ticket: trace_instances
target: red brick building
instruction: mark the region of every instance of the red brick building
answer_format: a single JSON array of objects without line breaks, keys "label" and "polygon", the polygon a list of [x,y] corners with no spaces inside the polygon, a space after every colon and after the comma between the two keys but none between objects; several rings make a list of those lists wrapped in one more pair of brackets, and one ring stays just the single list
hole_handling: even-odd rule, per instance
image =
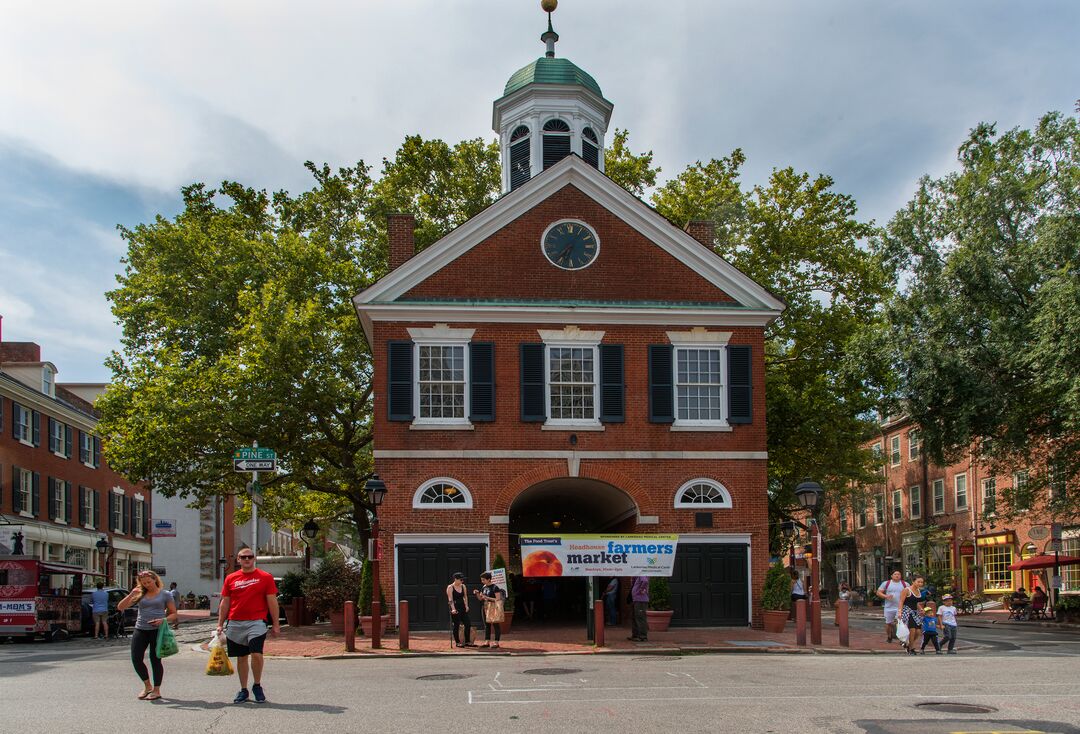
[{"label": "red brick building", "polygon": [[[1007,519],[997,511],[1006,490],[1034,480],[1036,472],[1047,472],[1046,467],[1019,467],[996,473],[973,449],[962,461],[943,467],[930,463],[920,448],[918,427],[905,418],[882,423],[880,436],[865,444],[881,457],[883,482],[865,489],[866,500],[844,508],[833,508],[827,527],[826,562],[828,587],[846,581],[853,587],[875,587],[897,568],[906,574],[925,569],[947,572],[964,591],[994,596],[1045,584],[1051,572],[1009,571],[1007,567],[1016,560],[1051,551],[1051,521],[1041,510],[1069,490],[1057,476],[1050,476],[1046,487],[1032,501],[1032,510]],[[1080,556],[1080,526],[1064,524],[1062,553]],[[1063,567],[1063,593],[1080,593],[1080,566]]]},{"label": "red brick building", "polygon": [[[677,533],[681,536],[672,587],[676,625],[742,625],[760,623],[760,589],[768,561],[764,354],[764,328],[783,310],[783,303],[712,252],[711,226],[676,227],[603,174],[603,143],[612,107],[591,77],[567,60],[554,57],[554,32],[548,31],[548,55],[514,73],[494,108],[494,127],[502,143],[505,194],[489,208],[422,252],[414,255],[410,215],[390,217],[390,274],[353,299],[375,362],[375,468],[390,490],[379,515],[384,542],[383,584],[388,602],[408,598],[413,628],[442,628],[448,619],[444,594],[451,572],[462,570],[473,583],[499,552],[516,567],[519,533]],[[583,621],[587,587],[583,579],[560,579],[544,590],[545,599],[570,619]]]},{"label": "red brick building", "polygon": [[[0,541],[2,554],[11,551],[13,533],[21,532],[24,553],[42,560],[69,563],[92,571],[104,571],[108,564],[110,582],[124,587],[133,583],[135,572],[151,566],[150,524],[151,492],[129,482],[108,467],[102,456],[100,437],[96,434],[97,420],[91,402],[105,385],[58,384],[56,366],[42,359],[39,345],[27,342],[0,342]],[[108,541],[108,550],[102,553],[96,545],[103,538]]]}]

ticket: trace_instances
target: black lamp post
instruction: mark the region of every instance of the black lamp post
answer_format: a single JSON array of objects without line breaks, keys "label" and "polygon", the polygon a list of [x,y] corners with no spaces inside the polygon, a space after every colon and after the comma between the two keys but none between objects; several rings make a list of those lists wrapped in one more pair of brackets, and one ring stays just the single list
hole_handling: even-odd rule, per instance
[{"label": "black lamp post", "polygon": [[103,536],[96,542],[95,547],[104,557],[102,564],[105,577],[105,585],[110,585],[110,552],[111,548],[107,536]]},{"label": "black lamp post", "polygon": [[368,556],[370,560],[373,582],[371,615],[372,619],[371,632],[372,648],[377,649],[381,647],[381,607],[378,535],[379,528],[378,521],[378,508],[384,500],[387,490],[385,483],[375,474],[366,482],[366,492],[368,496],[372,514],[370,547]]},{"label": "black lamp post", "polygon": [[309,519],[304,525],[300,531],[301,538],[305,544],[305,569],[310,571],[311,563],[311,545],[314,541],[318,533],[320,528],[314,519]]},{"label": "black lamp post", "polygon": [[816,520],[816,513],[820,497],[823,492],[821,485],[809,479],[805,479],[795,489],[795,495],[801,506],[808,512],[811,532],[812,553],[811,558],[811,569],[808,592],[810,599],[811,643],[816,644],[821,644],[821,609],[820,605],[819,560],[821,549],[821,542],[820,527]]}]

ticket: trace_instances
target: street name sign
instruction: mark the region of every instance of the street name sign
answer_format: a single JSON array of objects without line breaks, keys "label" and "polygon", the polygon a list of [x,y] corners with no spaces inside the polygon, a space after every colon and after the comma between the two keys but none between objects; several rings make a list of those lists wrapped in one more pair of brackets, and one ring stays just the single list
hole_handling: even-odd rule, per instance
[{"label": "street name sign", "polygon": [[234,471],[241,472],[276,471],[276,453],[273,449],[265,448],[246,447],[234,451],[233,459],[234,463]]}]

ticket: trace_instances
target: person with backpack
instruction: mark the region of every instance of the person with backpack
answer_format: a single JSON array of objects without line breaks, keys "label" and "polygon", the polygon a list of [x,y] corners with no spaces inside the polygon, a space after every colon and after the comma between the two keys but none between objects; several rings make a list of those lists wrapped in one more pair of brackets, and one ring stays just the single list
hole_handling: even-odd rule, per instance
[{"label": "person with backpack", "polygon": [[876,591],[876,596],[884,601],[883,605],[886,636],[886,642],[891,642],[897,639],[896,632],[896,623],[899,612],[901,595],[908,586],[902,579],[902,573],[898,570],[894,570],[891,575],[890,579],[882,583]]}]

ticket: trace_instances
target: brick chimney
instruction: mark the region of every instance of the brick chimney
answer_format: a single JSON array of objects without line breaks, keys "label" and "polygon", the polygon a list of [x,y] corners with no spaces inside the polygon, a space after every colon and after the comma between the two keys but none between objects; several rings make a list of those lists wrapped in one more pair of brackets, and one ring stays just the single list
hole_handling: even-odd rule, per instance
[{"label": "brick chimney", "polygon": [[713,249],[715,241],[715,222],[712,220],[691,220],[686,226],[685,231],[704,246],[711,250]]},{"label": "brick chimney", "polygon": [[9,363],[32,363],[41,362],[41,350],[38,344],[31,342],[2,342],[0,345],[0,362]]},{"label": "brick chimney", "polygon": [[406,213],[390,213],[388,217],[388,241],[389,271],[393,271],[402,265],[415,254],[415,243],[414,232],[416,224],[414,215]]}]

